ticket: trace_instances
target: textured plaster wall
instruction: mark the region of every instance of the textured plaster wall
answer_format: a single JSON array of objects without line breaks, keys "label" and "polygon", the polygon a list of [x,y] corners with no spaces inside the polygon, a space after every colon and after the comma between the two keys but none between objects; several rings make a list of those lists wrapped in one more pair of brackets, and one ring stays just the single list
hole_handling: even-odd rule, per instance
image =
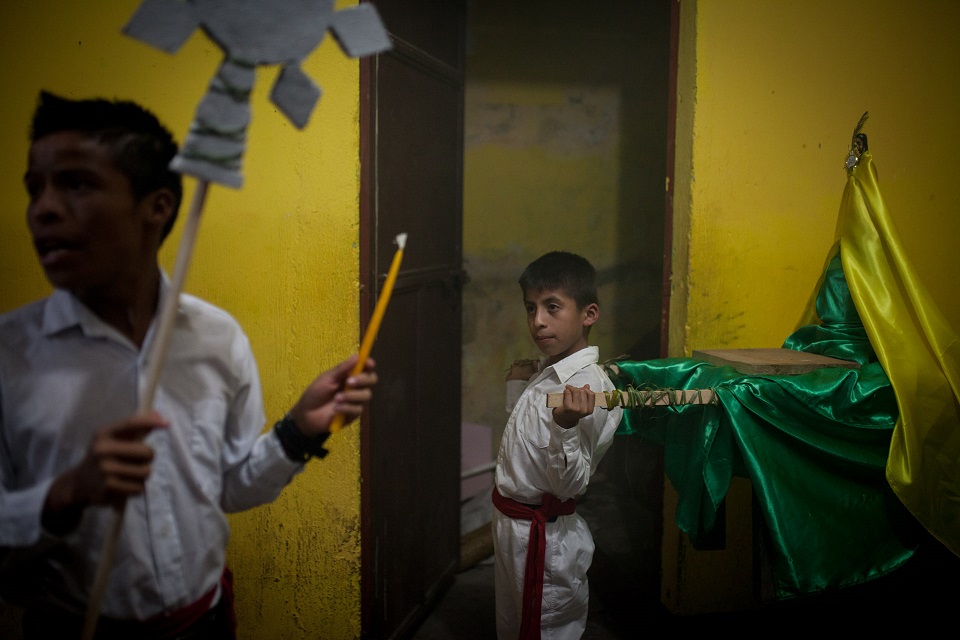
[{"label": "textured plaster wall", "polygon": [[[262,68],[258,73],[241,191],[214,184],[210,188],[186,288],[233,313],[247,330],[260,367],[269,422],[278,419],[308,381],[358,347],[358,62],[345,57],[330,36],[307,59],[304,69],[325,92],[305,131],[296,130],[267,99],[277,68]],[[26,198],[21,179],[25,168],[29,120],[40,88],[72,97],[102,96],[135,99],[155,111],[181,141],[193,117],[194,109],[221,59],[221,51],[197,31],[177,54],[170,56],[119,33],[140,2],[134,0],[87,1],[59,0],[55,3],[7,0],[0,5],[0,83],[4,88],[0,116],[0,312],[45,295],[49,290],[33,254],[24,222]],[[356,426],[330,438],[331,456],[312,464],[274,504],[232,517],[233,534],[227,557],[235,573],[240,638],[360,637],[360,595],[359,440]],[[168,240],[162,253],[162,265],[171,273],[180,237],[177,230]],[[187,176],[185,203],[189,203],[195,180]]]},{"label": "textured plaster wall", "polygon": [[[846,178],[843,163],[854,127],[864,110],[870,113],[865,129],[879,174],[880,186],[907,252],[934,299],[954,323],[960,322],[960,303],[949,275],[960,273],[960,253],[955,251],[955,239],[960,236],[960,187],[953,178],[960,163],[951,148],[960,128],[956,115],[960,106],[960,42],[954,36],[960,5],[949,0],[908,3],[886,0],[864,4],[849,0],[804,2],[740,0],[681,2],[684,14],[696,7],[696,49],[683,46],[680,121],[685,128],[678,132],[678,192],[688,191],[689,236],[679,235],[677,242],[689,241],[689,315],[682,333],[684,352],[695,348],[776,347],[794,329],[815,286],[833,240],[839,204]],[[684,148],[691,158],[679,157]]]},{"label": "textured plaster wall", "polygon": [[[880,187],[916,272],[953,326],[960,326],[960,305],[955,280],[960,270],[956,241],[960,234],[960,183],[955,179],[960,163],[951,146],[960,134],[960,43],[955,36],[960,4],[949,0],[925,0],[921,2],[830,0],[795,2],[784,0],[682,0],[678,94],[674,261],[670,354],[685,355],[698,348],[779,347],[800,321],[831,248],[845,176],[843,163],[854,127],[864,110],[871,114],[865,128],[878,172]],[[737,566],[749,566],[750,532],[728,526],[729,543],[745,555],[722,560],[708,552],[695,554],[683,542],[664,534],[664,584],[685,592],[668,594],[679,609],[700,610],[737,607],[750,600],[749,581],[736,587]],[[738,487],[733,499],[749,499],[749,487]],[[708,589],[722,574],[725,590]],[[670,500],[665,505],[666,523],[673,522]]]}]

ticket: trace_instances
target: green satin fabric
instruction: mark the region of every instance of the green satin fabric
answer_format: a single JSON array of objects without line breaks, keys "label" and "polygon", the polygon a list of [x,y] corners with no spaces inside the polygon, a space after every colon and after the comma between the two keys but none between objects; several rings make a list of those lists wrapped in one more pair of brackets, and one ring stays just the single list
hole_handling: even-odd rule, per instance
[{"label": "green satin fabric", "polygon": [[663,446],[665,472],[680,496],[675,517],[678,526],[696,542],[712,528],[733,474],[750,478],[769,535],[775,595],[782,598],[860,583],[892,571],[912,556],[917,532],[914,521],[884,480],[888,452],[898,413],[896,397],[854,308],[838,253],[829,261],[815,302],[820,324],[804,326],[788,338],[784,347],[854,360],[862,365],[858,370],[827,368],[796,376],[743,375],[733,369],[691,359],[672,359],[618,362],[617,387],[714,389],[720,404],[636,409],[625,412],[618,434],[636,433]]},{"label": "green satin fabric", "polygon": [[839,229],[844,271],[852,297],[874,349],[889,376],[899,405],[899,417],[892,438],[886,471],[889,484],[914,516],[955,554],[960,555],[960,339],[955,328],[950,327],[913,272],[892,223],[877,182],[877,171],[868,151],[849,174],[841,205]]}]

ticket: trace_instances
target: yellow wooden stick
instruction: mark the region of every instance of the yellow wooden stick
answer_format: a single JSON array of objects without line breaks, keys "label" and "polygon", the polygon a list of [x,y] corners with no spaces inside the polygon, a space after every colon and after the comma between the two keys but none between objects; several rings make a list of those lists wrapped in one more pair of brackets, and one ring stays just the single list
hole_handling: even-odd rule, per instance
[{"label": "yellow wooden stick", "polygon": [[[362,371],[365,363],[369,356],[394,286],[402,259],[407,237],[406,232],[396,235],[395,241],[398,246],[383,288],[377,301],[376,307],[368,325],[360,346],[358,360],[349,375],[356,375]],[[329,426],[330,433],[335,433],[343,426],[344,418],[343,414],[337,414]]]}]

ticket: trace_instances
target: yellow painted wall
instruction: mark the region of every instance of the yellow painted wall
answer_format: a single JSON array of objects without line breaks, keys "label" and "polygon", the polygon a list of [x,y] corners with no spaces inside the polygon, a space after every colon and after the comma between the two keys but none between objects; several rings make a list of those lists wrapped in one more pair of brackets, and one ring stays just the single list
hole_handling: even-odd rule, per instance
[{"label": "yellow painted wall", "polygon": [[[681,0],[681,34],[678,91],[674,272],[670,341],[670,355],[688,355],[697,348],[779,347],[798,323],[820,275],[832,243],[845,176],[843,163],[854,127],[864,110],[871,114],[865,126],[883,194],[916,272],[953,326],[960,327],[960,297],[956,296],[960,257],[955,245],[960,235],[960,162],[952,147],[960,133],[960,43],[955,32],[960,20],[960,3],[950,0],[856,2],[852,0]],[[676,552],[688,609],[730,608],[750,598],[749,591],[733,589],[750,561],[749,555],[716,571],[713,561],[681,544]],[[665,581],[673,570],[665,556]],[[714,589],[720,578],[727,589]]]},{"label": "yellow painted wall", "polygon": [[819,0],[799,3],[786,0],[682,0],[683,19],[695,21],[695,30],[687,25],[684,36],[696,38],[682,46],[677,187],[690,200],[676,216],[690,218],[689,236],[680,235],[676,242],[690,242],[688,327],[676,326],[674,354],[698,348],[777,347],[794,328],[822,270],[832,240],[845,176],[843,163],[853,130],[863,111],[871,113],[865,129],[879,174],[880,186],[914,267],[948,318],[960,325],[960,303],[952,277],[960,272],[960,253],[953,247],[960,234],[960,187],[954,177],[960,163],[952,148],[960,129],[960,42],[953,33],[960,17],[960,4],[950,0],[927,0],[915,3],[881,0],[866,4],[852,0]]},{"label": "yellow painted wall", "polygon": [[[330,36],[305,61],[304,69],[325,92],[307,127],[299,132],[267,100],[277,68],[259,69],[241,191],[213,184],[210,188],[186,289],[232,312],[247,330],[260,367],[269,424],[294,402],[302,388],[318,373],[357,349],[359,183],[358,62],[345,56]],[[27,154],[29,121],[40,88],[76,98],[98,96],[135,99],[156,112],[182,141],[197,105],[221,59],[221,51],[198,30],[177,54],[171,56],[119,33],[140,0],[58,0],[54,3],[29,0],[5,0],[0,7],[0,88],[0,213],[0,312],[43,296],[49,291],[30,246],[24,219],[26,196],[21,183]],[[232,517],[233,535],[227,557],[235,573],[240,638],[360,637],[360,552],[359,441],[357,428],[348,428],[330,438],[332,454],[322,462],[314,462],[274,504]],[[171,273],[180,237],[176,230],[162,251],[162,265]],[[195,182],[187,176],[187,204]]]}]

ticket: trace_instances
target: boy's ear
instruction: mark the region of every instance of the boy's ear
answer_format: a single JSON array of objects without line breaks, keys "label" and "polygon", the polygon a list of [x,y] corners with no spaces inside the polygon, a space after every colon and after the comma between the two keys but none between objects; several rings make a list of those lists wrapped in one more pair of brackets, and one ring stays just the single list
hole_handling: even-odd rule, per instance
[{"label": "boy's ear", "polygon": [[172,191],[166,188],[161,188],[152,192],[145,196],[142,203],[145,208],[145,215],[150,223],[156,225],[158,229],[162,229],[175,212],[175,197]]},{"label": "boy's ear", "polygon": [[583,318],[582,324],[586,327],[592,326],[599,318],[599,307],[597,303],[590,303],[582,310]]}]

